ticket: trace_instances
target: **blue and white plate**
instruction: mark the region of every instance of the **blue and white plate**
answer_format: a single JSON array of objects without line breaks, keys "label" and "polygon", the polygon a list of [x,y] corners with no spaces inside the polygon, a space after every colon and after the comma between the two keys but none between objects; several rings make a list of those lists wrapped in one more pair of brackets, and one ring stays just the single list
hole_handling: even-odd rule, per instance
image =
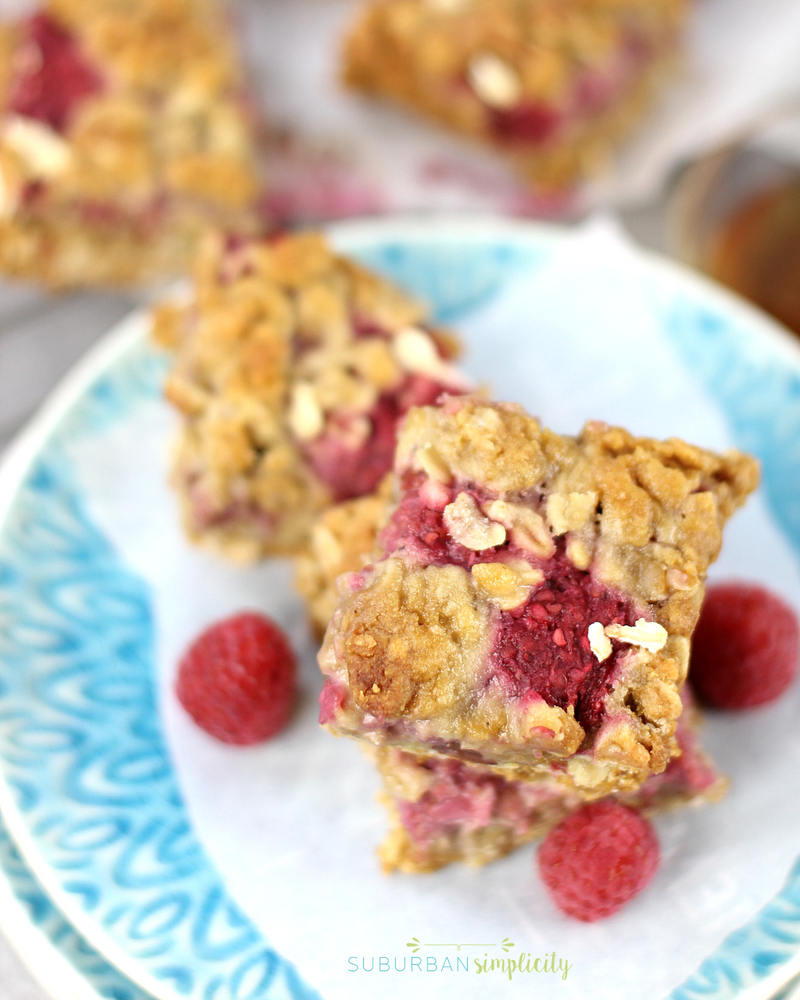
[{"label": "blue and white plate", "polygon": [[42,987],[56,1000],[153,1000],[152,996],[144,991],[117,970],[73,928],[53,904],[30,871],[6,830],[0,826],[0,928]]},{"label": "blue and white plate", "polygon": [[[372,852],[384,828],[371,769],[351,743],[333,740],[314,723],[318,675],[287,565],[276,563],[241,572],[190,549],[181,538],[165,481],[171,419],[159,397],[166,361],[146,344],[147,321],[140,314],[123,323],[69,378],[11,452],[0,477],[0,808],[25,865],[69,925],[132,985],[165,1000],[267,1000],[273,998],[437,997],[517,996],[766,998],[800,966],[800,747],[797,689],[778,704],[746,715],[709,718],[703,738],[733,784],[725,802],[659,819],[664,859],[655,883],[619,915],[600,925],[578,926],[556,915],[535,881],[528,850],[476,872],[455,867],[428,877],[381,877]],[[574,432],[587,417],[628,424],[637,433],[682,436],[714,448],[736,443],[762,458],[764,489],[731,525],[717,575],[762,580],[800,605],[800,351],[791,338],[747,306],[677,267],[635,252],[604,226],[573,234],[509,222],[444,222],[346,224],[331,231],[337,244],[431,302],[440,318],[465,332],[467,369],[500,397],[519,400],[558,430]],[[172,670],[182,647],[203,625],[234,610],[255,605],[280,619],[303,654],[303,701],[289,731],[252,751],[219,746],[188,724],[172,697]],[[476,959],[518,960],[517,970],[476,975]],[[524,968],[554,951],[569,977]]]}]

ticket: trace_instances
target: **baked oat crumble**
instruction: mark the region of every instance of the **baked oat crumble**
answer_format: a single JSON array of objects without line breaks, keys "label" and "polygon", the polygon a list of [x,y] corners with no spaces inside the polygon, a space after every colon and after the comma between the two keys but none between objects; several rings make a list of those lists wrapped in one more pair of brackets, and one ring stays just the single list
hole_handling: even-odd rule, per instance
[{"label": "baked oat crumble", "polygon": [[[311,535],[313,519],[332,504],[371,495],[392,465],[398,419],[412,406],[435,401],[443,391],[460,392],[467,384],[452,364],[457,347],[453,336],[427,323],[425,307],[350,259],[335,253],[319,233],[258,237],[209,237],[196,264],[193,295],[182,307],[166,302],[155,314],[154,335],[176,355],[166,387],[166,396],[183,417],[174,464],[174,482],[180,494],[188,536],[237,560],[250,561],[272,553],[298,554],[310,543],[332,548],[335,541],[322,525]],[[408,332],[439,360],[420,369],[419,355],[408,356]]]},{"label": "baked oat crumble", "polygon": [[[395,466],[397,499],[389,508],[372,563],[338,580],[338,602],[319,659],[327,680],[322,719],[332,731],[375,743],[444,754],[529,775],[547,773],[556,762],[570,787],[595,796],[639,787],[648,775],[662,772],[676,752],[675,734],[692,633],[702,602],[706,569],[719,552],[723,524],[757,484],[757,463],[735,450],[718,455],[674,439],[656,442],[598,422],[588,423],[575,439],[550,432],[517,406],[464,397],[410,410],[400,432]],[[435,476],[427,475],[417,455],[436,453]],[[570,557],[576,543],[589,560]]]},{"label": "baked oat crumble", "polygon": [[259,201],[262,185],[254,150],[255,123],[233,43],[227,5],[221,0],[50,0],[30,15],[0,26],[0,273],[35,280],[53,288],[157,282],[186,271],[202,230],[212,225],[245,231],[259,225]]},{"label": "baked oat crumble", "polygon": [[347,38],[344,55],[344,80],[353,88],[399,102],[459,132],[483,141],[506,155],[526,179],[544,188],[566,186],[595,172],[607,162],[615,146],[645,112],[674,60],[688,3],[681,0],[451,0],[371,0],[357,17]]},{"label": "baked oat crumble", "polygon": [[[436,754],[414,752],[394,747],[383,747],[373,752],[383,783],[381,799],[389,812],[391,827],[378,852],[385,871],[428,872],[457,861],[474,867],[484,865],[547,833],[556,824],[591,798],[586,792],[566,784],[556,767],[531,779],[495,766],[481,765]],[[695,806],[720,799],[728,785],[701,748],[697,736],[698,714],[686,687],[681,695],[685,705],[675,734],[680,751],[661,774],[650,776],[637,791],[611,794],[610,799],[649,814],[690,804]]]}]

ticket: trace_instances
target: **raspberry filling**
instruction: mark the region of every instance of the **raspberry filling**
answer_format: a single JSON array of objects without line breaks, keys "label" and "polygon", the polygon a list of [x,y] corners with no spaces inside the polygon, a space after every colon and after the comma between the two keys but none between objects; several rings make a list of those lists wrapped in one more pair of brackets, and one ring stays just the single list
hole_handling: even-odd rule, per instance
[{"label": "raspberry filling", "polygon": [[356,340],[361,340],[376,337],[387,340],[390,339],[390,331],[369,316],[358,312],[353,312],[351,319],[353,334]]},{"label": "raspberry filling", "polygon": [[387,554],[401,550],[407,560],[423,565],[460,565],[467,569],[480,562],[524,559],[544,573],[544,578],[525,603],[512,610],[498,612],[487,683],[496,678],[511,698],[522,699],[540,695],[548,705],[574,709],[576,718],[587,731],[597,728],[603,720],[605,696],[609,693],[620,655],[624,655],[615,642],[612,654],[601,663],[590,649],[588,630],[591,623],[632,625],[639,616],[626,597],[594,579],[590,573],[576,568],[566,556],[564,542],[559,540],[554,557],[546,559],[534,558],[520,548],[506,541],[503,545],[477,552],[464,547],[452,538],[443,520],[444,506],[454,500],[457,492],[468,492],[480,507],[492,498],[485,491],[434,486],[420,473],[406,473],[402,481],[404,494],[381,538]]},{"label": "raspberry filling", "polygon": [[557,132],[567,116],[553,107],[539,102],[525,102],[511,108],[505,109],[496,108],[490,109],[490,127],[493,137],[500,142],[510,144],[537,144],[546,142]]},{"label": "raspberry filling", "polygon": [[320,725],[325,725],[333,721],[346,703],[348,695],[347,689],[335,680],[327,678],[319,696],[319,715],[318,720]]},{"label": "raspberry filling", "polygon": [[102,89],[102,79],[80,52],[74,38],[47,15],[39,13],[30,18],[26,43],[20,54],[24,64],[12,87],[7,109],[22,116],[40,120],[59,132],[64,131],[72,112],[88,96]]},{"label": "raspberry filling", "polygon": [[383,477],[392,467],[396,442],[397,424],[411,406],[431,405],[448,387],[425,376],[411,375],[404,378],[397,388],[381,394],[371,409],[362,415],[341,412],[330,415],[324,433],[304,447],[306,457],[315,473],[332,491],[337,502],[368,494],[375,490]]},{"label": "raspberry filling", "polygon": [[652,46],[638,35],[630,34],[623,42],[612,62],[601,68],[586,68],[578,76],[566,101],[559,106],[538,101],[524,101],[510,108],[488,108],[490,133],[498,142],[513,145],[537,145],[546,143],[571,122],[601,113],[621,98],[641,71],[643,64],[652,57]]},{"label": "raspberry filling", "polygon": [[591,623],[632,625],[637,617],[628,600],[572,565],[560,545],[556,555],[540,564],[546,579],[533,593],[527,603],[516,609],[501,612],[491,658],[491,676],[497,678],[512,698],[521,698],[538,694],[550,705],[566,709],[572,705],[577,720],[586,731],[596,729],[602,721],[606,696],[611,690],[620,652],[616,650],[601,663],[592,652],[587,633]]},{"label": "raspberry filling", "polygon": [[[494,548],[479,553],[466,548],[453,539],[444,523],[443,516],[444,507],[455,499],[457,491],[437,484],[433,489],[430,481],[421,473],[405,472],[401,480],[401,498],[380,538],[387,556],[401,549],[408,560],[424,565],[438,565],[457,564],[469,568],[477,562],[497,560],[499,550]],[[476,490],[463,490],[475,498],[479,505],[489,498]]]},{"label": "raspberry filling", "polygon": [[415,802],[397,798],[396,803],[402,824],[415,842],[425,845],[438,838],[461,829],[472,831],[483,828],[494,822],[512,827],[518,835],[523,835],[531,820],[534,810],[546,799],[557,797],[558,793],[521,782],[510,781],[501,777],[471,770],[453,759],[430,759],[418,765],[412,756],[400,753],[400,758],[409,757],[409,762],[430,772],[433,778],[432,786]]}]

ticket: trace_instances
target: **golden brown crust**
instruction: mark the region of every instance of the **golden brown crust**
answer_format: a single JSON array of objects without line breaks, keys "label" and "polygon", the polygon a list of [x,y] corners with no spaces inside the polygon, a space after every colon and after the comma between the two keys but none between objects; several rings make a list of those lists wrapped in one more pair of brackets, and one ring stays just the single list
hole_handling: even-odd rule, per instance
[{"label": "golden brown crust", "polygon": [[346,659],[350,692],[359,708],[365,712],[387,718],[430,716],[441,704],[450,707],[455,725],[466,712],[483,664],[490,615],[488,605],[472,585],[469,574],[457,566],[407,568],[401,559],[390,558],[377,565],[374,583],[379,600],[355,600],[341,617],[340,625],[344,638],[343,654]]},{"label": "golden brown crust", "polygon": [[[39,120],[6,112],[0,124],[0,178],[3,182],[0,209],[0,270],[10,275],[38,280],[53,288],[87,285],[127,285],[161,280],[186,271],[202,232],[215,224],[245,232],[258,226],[257,200],[261,186],[254,150],[253,123],[243,101],[243,86],[224,5],[204,0],[54,0],[44,8],[46,14],[71,33],[103,85],[77,104],[60,132]],[[15,31],[16,46],[0,45],[0,83],[7,92],[19,46],[28,44],[23,24]],[[32,201],[27,194],[33,184],[40,192]]]},{"label": "golden brown crust", "polygon": [[[154,330],[157,340],[175,351],[175,365],[166,383],[166,396],[185,419],[174,461],[175,483],[182,499],[186,528],[192,539],[245,562],[273,553],[297,554],[305,548],[313,521],[336,497],[313,470],[307,450],[321,442],[356,446],[373,432],[369,414],[382,393],[391,393],[415,377],[441,378],[454,387],[459,377],[437,349],[439,332],[413,326],[425,317],[425,308],[395,287],[334,252],[321,234],[311,232],[267,239],[247,240],[232,244],[221,237],[208,238],[196,263],[193,299],[185,305],[166,304],[155,312]],[[312,600],[314,572],[307,565],[304,578]],[[342,514],[332,522],[337,532],[350,515]],[[354,545],[358,540],[358,530],[347,535]]]},{"label": "golden brown crust", "polygon": [[588,113],[579,110],[570,124],[549,141],[507,144],[505,149],[524,178],[544,186],[562,186],[597,170],[607,159],[611,149],[645,111],[671,59],[687,5],[683,0],[627,0],[599,3],[594,0],[568,0],[557,3],[526,0],[459,0],[446,3],[424,0],[381,0],[367,5],[351,29],[344,51],[344,79],[351,87],[394,99],[464,133],[501,145],[491,134],[491,111],[525,105],[557,110],[569,107],[583,81],[617,72],[615,61],[633,60],[628,79],[614,99]]},{"label": "golden brown crust", "polygon": [[[540,700],[521,704],[500,696],[490,687],[478,698],[486,671],[486,644],[505,594],[486,586],[485,575],[495,587],[497,572],[477,574],[462,565],[424,566],[405,560],[402,549],[362,573],[343,593],[320,655],[320,664],[351,694],[333,729],[364,737],[363,720],[375,715],[391,728],[381,737],[370,723],[371,738],[413,747],[433,738],[451,744],[457,752],[477,752],[516,767],[530,766],[535,758],[565,761],[567,781],[594,794],[638,786],[649,774],[663,771],[676,749],[674,738],[692,633],[702,602],[706,570],[719,551],[723,524],[758,483],[757,464],[736,450],[718,455],[674,439],[663,442],[636,437],[619,428],[590,422],[577,438],[557,436],[512,404],[489,404],[474,397],[460,397],[437,407],[417,407],[408,414],[397,443],[396,473],[427,469],[431,482],[450,481],[450,496],[467,487],[498,498],[474,509],[473,542],[464,519],[449,522],[460,543],[480,550],[486,522],[505,525],[500,535],[529,550],[531,576],[524,577],[525,560],[507,560],[500,568],[519,574],[519,602],[537,586],[557,543],[579,570],[589,570],[592,579],[626,596],[640,617],[634,626],[598,626],[610,655],[612,639],[620,643],[620,666],[605,702],[605,720],[596,732],[586,732],[571,712]],[[534,526],[547,525],[544,539]]]},{"label": "golden brown crust", "polygon": [[79,36],[88,53],[109,71],[126,88],[165,95],[183,86],[199,94],[214,96],[240,82],[241,77],[235,50],[232,44],[225,5],[213,0],[48,0],[47,12]]},{"label": "golden brown crust", "polygon": [[295,559],[295,586],[305,601],[315,635],[321,641],[337,603],[336,580],[343,574],[357,571],[369,562],[376,545],[378,533],[385,521],[391,492],[391,477],[386,475],[377,493],[336,504],[323,512],[313,524],[307,550]]},{"label": "golden brown crust", "polygon": [[545,442],[539,422],[527,415],[521,407],[511,404],[482,404],[476,400],[464,406],[454,405],[442,409],[416,408],[408,414],[398,441],[395,467],[397,472],[414,466],[417,453],[430,444],[452,475],[461,480],[484,483],[488,488],[499,493],[520,492],[537,485],[545,470]]}]

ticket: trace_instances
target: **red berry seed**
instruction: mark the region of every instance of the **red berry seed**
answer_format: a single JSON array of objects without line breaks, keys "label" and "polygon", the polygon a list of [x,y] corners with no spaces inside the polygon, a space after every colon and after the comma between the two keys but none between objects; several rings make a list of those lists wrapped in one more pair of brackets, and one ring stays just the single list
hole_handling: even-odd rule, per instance
[{"label": "red berry seed", "polygon": [[709,587],[694,636],[689,676],[694,689],[701,700],[711,706],[724,709],[745,709],[769,703],[784,693],[796,676],[800,659],[800,631],[796,614],[776,595],[759,586],[733,582]]},{"label": "red berry seed", "polygon": [[652,878],[658,866],[660,853],[658,841],[651,823],[635,811],[614,801],[606,799],[583,806],[572,813],[549,833],[541,845],[537,856],[540,874],[555,905],[567,915],[585,922],[593,922],[613,914],[645,887]]},{"label": "red berry seed", "polygon": [[176,688],[177,698],[195,722],[209,734],[226,743],[245,745],[265,740],[277,734],[287,723],[294,698],[296,685],[296,661],[288,640],[275,623],[261,614],[245,612],[212,625],[195,640],[180,661]]}]

